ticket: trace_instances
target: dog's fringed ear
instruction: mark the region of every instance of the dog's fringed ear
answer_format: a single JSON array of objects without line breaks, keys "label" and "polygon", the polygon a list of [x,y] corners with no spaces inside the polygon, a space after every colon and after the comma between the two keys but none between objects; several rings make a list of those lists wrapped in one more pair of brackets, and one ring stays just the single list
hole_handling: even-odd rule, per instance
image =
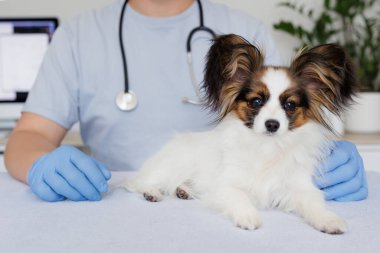
[{"label": "dog's fringed ear", "polygon": [[340,116],[340,111],[351,104],[353,96],[359,89],[359,84],[356,75],[354,66],[349,57],[343,48],[334,44],[326,44],[304,50],[294,59],[290,67],[292,74],[298,79],[302,86],[306,89],[309,100],[310,112],[315,119],[331,130],[331,127],[325,119],[325,115],[321,109],[322,106],[334,114]]},{"label": "dog's fringed ear", "polygon": [[232,109],[235,101],[247,82],[252,78],[254,72],[262,66],[263,62],[263,57],[258,49],[243,38],[237,35],[230,34],[220,36],[215,39],[208,53],[204,80],[202,88],[205,92],[205,96],[204,100],[206,106],[219,113],[218,121],[224,118]]}]

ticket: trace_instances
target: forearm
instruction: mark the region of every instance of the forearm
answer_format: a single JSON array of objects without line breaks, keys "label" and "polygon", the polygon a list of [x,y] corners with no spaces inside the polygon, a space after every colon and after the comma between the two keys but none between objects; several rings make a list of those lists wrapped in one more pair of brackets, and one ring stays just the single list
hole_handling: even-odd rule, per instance
[{"label": "forearm", "polygon": [[59,144],[51,141],[44,136],[34,132],[25,130],[20,130],[12,133],[7,144],[5,152],[5,164],[6,168],[10,174],[15,178],[25,183],[27,182],[27,178],[28,172],[33,163],[40,157],[45,154],[55,149]]}]

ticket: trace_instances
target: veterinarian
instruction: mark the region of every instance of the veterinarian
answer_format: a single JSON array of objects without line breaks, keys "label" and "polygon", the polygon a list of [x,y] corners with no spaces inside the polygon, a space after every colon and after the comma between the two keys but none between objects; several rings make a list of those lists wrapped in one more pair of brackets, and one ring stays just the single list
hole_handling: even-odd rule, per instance
[{"label": "veterinarian", "polygon": [[[101,10],[87,12],[62,25],[56,32],[42,65],[33,89],[30,93],[21,117],[8,142],[5,154],[6,168],[14,178],[30,185],[32,191],[42,199],[48,201],[59,201],[67,199],[76,201],[101,199],[101,193],[108,190],[107,180],[112,176],[110,170],[135,170],[177,132],[207,130],[213,118],[198,104],[198,86],[202,79],[204,60],[214,34],[236,33],[244,37],[265,51],[265,64],[282,65],[281,57],[272,39],[262,23],[251,16],[205,0],[200,2],[193,0],[130,0],[124,9],[125,0],[117,0]],[[320,165],[325,173],[315,177],[315,183],[324,190],[326,199],[341,201],[361,200],[367,197],[367,184],[362,160],[353,143],[339,141],[335,148]],[[71,146],[60,145],[63,138],[72,125],[80,121],[82,139],[92,152],[90,156]],[[187,55],[186,45],[192,30],[199,27],[190,39],[191,53]],[[190,72],[186,62],[191,55]]]}]

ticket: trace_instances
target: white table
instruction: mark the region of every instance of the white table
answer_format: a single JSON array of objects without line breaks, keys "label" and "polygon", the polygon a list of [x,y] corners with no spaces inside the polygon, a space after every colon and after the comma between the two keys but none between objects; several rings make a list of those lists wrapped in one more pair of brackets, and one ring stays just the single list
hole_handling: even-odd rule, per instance
[{"label": "white table", "polygon": [[[205,208],[197,200],[181,200],[169,197],[158,203],[147,202],[140,196],[118,188],[104,196],[101,202],[73,202],[69,201],[50,203],[41,201],[34,196],[27,186],[12,179],[5,173],[0,173],[0,252],[18,253],[49,252],[59,253],[88,252],[126,253],[175,252],[183,253],[192,252],[200,253],[225,252],[255,252],[264,253],[268,252],[337,253],[371,253],[380,252],[380,173],[368,172],[370,192],[369,198],[365,201],[344,203],[329,202],[330,208],[345,218],[349,226],[349,231],[343,235],[329,235],[316,231],[296,216],[275,210],[262,210],[263,227],[255,231],[247,231],[234,227],[229,220]],[[127,173],[113,173],[111,184],[115,185],[121,182]]]}]

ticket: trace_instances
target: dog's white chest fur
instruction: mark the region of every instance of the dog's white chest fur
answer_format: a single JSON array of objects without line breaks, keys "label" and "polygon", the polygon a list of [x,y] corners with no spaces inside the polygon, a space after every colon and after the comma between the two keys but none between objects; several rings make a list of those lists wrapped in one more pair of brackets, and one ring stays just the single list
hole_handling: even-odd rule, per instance
[{"label": "dog's white chest fur", "polygon": [[[213,131],[204,133],[188,134],[177,137],[173,143],[169,144],[167,152],[179,158],[172,161],[168,172],[171,177],[177,174],[186,175],[186,178],[181,178],[182,182],[190,182],[194,196],[201,199],[207,197],[208,193],[232,184],[253,196],[257,205],[261,207],[268,207],[281,204],[281,200],[287,198],[288,191],[296,184],[312,184],[311,177],[316,164],[323,154],[321,152],[321,146],[326,140],[324,134],[317,134],[322,131],[319,125],[311,123],[307,124],[301,128],[284,136],[265,136],[252,133],[252,129],[246,128],[236,116],[230,115]],[[178,185],[178,183],[169,187],[164,191],[169,194],[173,193]]]},{"label": "dog's white chest fur", "polygon": [[[185,193],[187,197],[191,197],[199,199],[208,206],[221,212],[233,220],[236,225],[249,229],[257,228],[260,224],[257,207],[276,207],[288,211],[293,211],[304,217],[311,224],[320,230],[336,233],[345,231],[345,223],[338,217],[325,209],[322,193],[312,184],[312,174],[318,160],[323,155],[322,150],[327,150],[321,147],[326,143],[326,137],[322,128],[314,123],[307,124],[293,132],[289,132],[283,136],[270,136],[256,135],[233,115],[229,115],[214,130],[207,132],[182,134],[177,136],[158,153],[146,162],[135,179],[126,181],[126,189],[142,193],[148,200],[159,201],[163,195],[173,195]],[[334,220],[340,224],[337,229],[335,224],[330,228],[328,224]],[[326,216],[317,217],[324,212]]]}]

